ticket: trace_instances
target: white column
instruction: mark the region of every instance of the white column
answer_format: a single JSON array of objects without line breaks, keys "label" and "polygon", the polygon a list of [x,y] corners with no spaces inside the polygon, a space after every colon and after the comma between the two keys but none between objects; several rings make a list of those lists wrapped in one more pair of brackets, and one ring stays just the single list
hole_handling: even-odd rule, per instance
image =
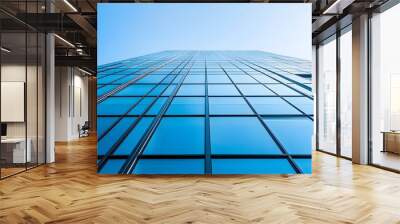
[{"label": "white column", "polygon": [[46,39],[46,50],[47,48],[46,57],[46,61],[47,65],[46,70],[46,116],[47,114],[46,121],[46,163],[51,163],[55,161],[55,147],[54,143],[55,123],[55,49],[54,34],[47,34]]},{"label": "white column", "polygon": [[353,19],[352,30],[352,73],[353,73],[352,80],[352,93],[353,97],[352,102],[352,159],[354,163],[361,164],[368,164],[368,15],[365,14]]},{"label": "white column", "polygon": [[316,84],[317,79],[316,77],[317,73],[316,68],[317,70],[317,65],[316,67],[317,61],[317,49],[315,45],[312,45],[312,90],[314,98],[314,123],[313,128],[314,126],[314,131],[312,137],[312,149],[315,150],[316,150],[316,127],[316,111],[317,93],[316,88],[317,82]]}]

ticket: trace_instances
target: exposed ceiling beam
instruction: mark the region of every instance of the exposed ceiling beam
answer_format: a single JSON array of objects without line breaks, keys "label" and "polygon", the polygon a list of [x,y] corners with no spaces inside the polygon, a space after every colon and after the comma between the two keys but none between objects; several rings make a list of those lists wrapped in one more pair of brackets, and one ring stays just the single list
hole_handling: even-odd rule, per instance
[{"label": "exposed ceiling beam", "polygon": [[323,11],[323,14],[342,14],[345,8],[346,8],[354,2],[356,1],[354,0],[336,0]]}]

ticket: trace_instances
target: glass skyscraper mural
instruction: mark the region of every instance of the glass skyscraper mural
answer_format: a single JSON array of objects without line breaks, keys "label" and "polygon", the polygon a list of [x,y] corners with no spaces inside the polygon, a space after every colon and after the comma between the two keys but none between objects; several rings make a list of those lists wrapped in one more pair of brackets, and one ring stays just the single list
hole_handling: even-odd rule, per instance
[{"label": "glass skyscraper mural", "polygon": [[103,174],[303,174],[311,173],[311,139],[313,132],[313,100],[311,80],[311,60],[303,59],[260,50],[164,50],[98,65],[97,109],[98,123],[98,173]]}]

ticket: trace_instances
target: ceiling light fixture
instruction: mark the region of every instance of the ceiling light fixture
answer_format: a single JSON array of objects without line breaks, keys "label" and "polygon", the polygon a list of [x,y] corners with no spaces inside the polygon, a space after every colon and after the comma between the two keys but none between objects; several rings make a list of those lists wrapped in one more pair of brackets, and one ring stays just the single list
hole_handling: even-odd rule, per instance
[{"label": "ceiling light fixture", "polygon": [[53,35],[68,45],[73,48],[75,48],[75,45],[68,41],[62,37],[56,34]]},{"label": "ceiling light fixture", "polygon": [[7,53],[10,53],[12,51],[6,48],[2,47],[1,46],[1,51],[3,51]]},{"label": "ceiling light fixture", "polygon": [[74,12],[78,12],[78,10],[67,0],[63,0],[65,4],[67,4]]},{"label": "ceiling light fixture", "polygon": [[90,76],[94,75],[93,74],[85,70],[78,67],[78,70]]}]

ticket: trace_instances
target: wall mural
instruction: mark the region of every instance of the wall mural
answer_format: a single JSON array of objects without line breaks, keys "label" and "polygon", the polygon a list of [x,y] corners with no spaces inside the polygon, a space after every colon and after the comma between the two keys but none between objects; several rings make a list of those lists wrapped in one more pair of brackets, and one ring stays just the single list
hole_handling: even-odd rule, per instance
[{"label": "wall mural", "polygon": [[[311,81],[311,5],[306,4],[104,4],[98,4],[98,32],[99,44],[97,93],[98,145],[98,173],[103,174],[303,174],[311,173],[311,142],[313,131],[313,98]],[[287,13],[291,13],[291,17],[285,17],[285,21],[278,20]]]}]

